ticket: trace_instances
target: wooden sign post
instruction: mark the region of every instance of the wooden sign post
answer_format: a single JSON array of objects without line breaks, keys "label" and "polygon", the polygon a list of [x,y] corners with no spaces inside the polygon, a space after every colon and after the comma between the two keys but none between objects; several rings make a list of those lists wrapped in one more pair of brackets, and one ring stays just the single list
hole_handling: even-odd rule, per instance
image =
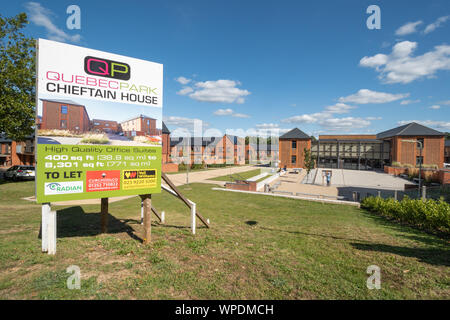
[{"label": "wooden sign post", "polygon": [[107,233],[108,215],[108,198],[101,198],[101,232],[103,233]]},{"label": "wooden sign post", "polygon": [[143,195],[140,195],[141,198],[143,203],[144,225],[144,235],[143,240],[144,244],[149,244],[151,241],[151,215],[152,211],[151,198],[151,194],[147,194]]},{"label": "wooden sign post", "polygon": [[42,211],[41,232],[42,248],[42,252],[46,252],[49,254],[54,255],[56,252],[57,225],[57,218],[56,211],[51,211],[51,203],[43,203],[42,206]]}]

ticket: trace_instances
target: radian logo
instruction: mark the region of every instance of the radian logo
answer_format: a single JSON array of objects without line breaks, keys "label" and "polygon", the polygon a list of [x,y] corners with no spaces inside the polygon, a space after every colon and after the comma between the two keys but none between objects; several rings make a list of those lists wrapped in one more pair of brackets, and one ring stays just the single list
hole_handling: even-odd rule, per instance
[{"label": "radian logo", "polygon": [[86,73],[91,75],[117,79],[122,80],[130,80],[130,67],[128,64],[124,63],[96,57],[86,56],[84,59],[84,69]]},{"label": "radian logo", "polygon": [[45,183],[45,192],[44,190],[45,195],[69,194],[74,193],[82,193],[83,191],[83,181],[69,181],[67,182],[57,182]]}]

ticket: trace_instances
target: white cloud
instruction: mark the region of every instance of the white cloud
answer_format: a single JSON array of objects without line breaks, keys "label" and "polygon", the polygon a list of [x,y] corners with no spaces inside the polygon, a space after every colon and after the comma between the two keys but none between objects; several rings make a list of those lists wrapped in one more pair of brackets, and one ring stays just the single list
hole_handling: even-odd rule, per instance
[{"label": "white cloud", "polygon": [[436,110],[441,108],[440,105],[433,105],[428,108]]},{"label": "white cloud", "polygon": [[365,104],[374,103],[372,104],[386,103],[402,99],[408,97],[410,93],[402,94],[395,94],[380,92],[373,91],[368,89],[360,89],[357,93],[350,95],[346,97],[340,97],[339,100],[341,102],[349,102],[359,104]]},{"label": "white cloud", "polygon": [[390,55],[381,54],[377,54],[371,57],[364,56],[360,61],[360,66],[373,68],[380,73],[379,78],[386,83],[409,83],[413,81],[424,77],[429,78],[434,77],[436,72],[440,70],[450,70],[450,45],[445,45],[435,46],[434,50],[427,52],[422,55],[413,57],[412,54],[417,47],[417,42],[403,41],[395,44]]},{"label": "white cloud", "polygon": [[245,114],[239,113],[235,113],[233,109],[227,108],[229,109],[219,109],[214,112],[214,115],[221,116],[231,116],[239,118],[249,118],[250,116]]},{"label": "white cloud", "polygon": [[450,122],[444,121],[424,120],[403,120],[405,121],[400,121],[399,120],[398,125],[402,125],[407,124],[413,122],[419,123],[425,126],[427,126],[435,128],[436,130],[443,131],[450,131]]},{"label": "white cloud", "polygon": [[270,123],[261,123],[263,124],[259,124],[255,125],[256,128],[261,129],[274,129],[279,127],[279,125],[278,124]]},{"label": "white cloud", "polygon": [[203,132],[202,129],[206,127],[209,127],[209,123],[201,120],[201,119],[172,116],[167,116],[169,117],[164,117],[163,122],[168,126],[172,126],[191,132]]},{"label": "white cloud", "polygon": [[190,93],[189,96],[191,98],[198,101],[209,102],[232,103],[236,103],[241,104],[245,102],[245,98],[243,98],[251,93],[247,90],[240,89],[235,86],[241,85],[238,81],[228,80],[219,80],[215,81],[211,81],[199,82],[195,83],[195,87],[194,92]]},{"label": "white cloud", "polygon": [[416,27],[422,24],[424,22],[420,21],[415,21],[417,22],[409,22],[405,24],[396,30],[395,34],[399,36],[402,36],[410,34],[417,32]]},{"label": "white cloud", "polygon": [[250,118],[250,116],[246,114],[239,113],[235,113],[231,116],[239,118]]},{"label": "white cloud", "polygon": [[329,113],[324,113],[320,112],[318,113],[310,114],[306,114],[294,116],[281,120],[281,122],[286,123],[296,124],[305,123],[309,123],[309,124],[313,123],[317,123],[320,119],[325,117],[329,117]]},{"label": "white cloud", "polygon": [[364,119],[369,120],[382,120],[382,117],[367,117]]},{"label": "white cloud", "polygon": [[422,100],[418,99],[416,100],[404,100],[399,103],[402,105],[406,105],[416,103],[418,103]]},{"label": "white cloud", "polygon": [[81,36],[79,34],[71,35],[68,34],[61,29],[56,26],[52,21],[51,16],[54,16],[53,12],[50,10],[41,6],[41,4],[36,2],[28,2],[24,4],[27,10],[30,21],[37,25],[45,28],[47,32],[47,37],[51,40],[59,41],[64,42],[68,41],[71,42],[78,42],[81,40]]},{"label": "white cloud", "polygon": [[348,131],[354,129],[358,129],[366,127],[370,125],[371,123],[368,118],[365,119],[357,117],[352,117],[336,118],[332,117],[332,114],[325,112],[321,112],[317,113],[311,114],[306,114],[295,116],[281,120],[281,122],[285,123],[294,124],[317,124],[328,131]]},{"label": "white cloud", "polygon": [[426,26],[425,31],[424,29],[424,34],[427,34],[434,31],[435,29],[439,27],[443,24],[449,19],[450,19],[450,15],[446,16],[444,16],[439,18],[434,22]]},{"label": "white cloud", "polygon": [[440,104],[449,105],[450,105],[450,100],[445,100],[447,101],[441,101]]},{"label": "white cloud", "polygon": [[179,77],[175,79],[175,80],[181,84],[184,85],[189,84],[187,83],[191,82],[191,79],[186,78],[182,76]]},{"label": "white cloud", "polygon": [[369,126],[372,123],[369,121],[361,118],[347,117],[345,118],[333,118],[325,119],[319,124],[323,127],[326,128],[331,131],[336,131],[340,130],[345,131],[364,128]]},{"label": "white cloud", "polygon": [[347,105],[343,103],[337,103],[334,105],[325,107],[325,112],[327,112],[335,114],[340,114],[347,113],[352,109],[356,108],[357,107]]},{"label": "white cloud", "polygon": [[185,87],[183,88],[176,93],[179,95],[186,95],[194,91],[191,87]]},{"label": "white cloud", "polygon": [[222,116],[226,116],[231,115],[233,114],[233,110],[231,109],[219,109],[214,112],[214,115]]}]

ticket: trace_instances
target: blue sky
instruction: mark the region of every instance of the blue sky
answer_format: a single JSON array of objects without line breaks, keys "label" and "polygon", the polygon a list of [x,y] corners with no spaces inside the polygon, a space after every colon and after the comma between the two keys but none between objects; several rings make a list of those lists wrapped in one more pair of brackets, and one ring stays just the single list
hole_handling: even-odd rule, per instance
[{"label": "blue sky", "polygon": [[[281,133],[296,126],[309,134],[346,133],[378,133],[414,119],[441,131],[450,131],[450,4],[449,0],[423,1],[380,1],[374,0],[320,1],[199,1],[188,1],[48,1],[32,2],[10,1],[2,4],[1,15],[11,16],[23,11],[29,13],[31,22],[26,29],[26,35],[55,40],[152,61],[164,64],[164,98],[163,115],[169,129],[192,126],[192,119],[204,120],[204,128],[215,128],[232,133],[248,133],[252,129],[279,128]],[[75,3],[81,8],[81,30],[68,30],[66,26],[66,7]],[[369,30],[366,25],[368,5],[377,4],[381,10],[381,29]]]}]

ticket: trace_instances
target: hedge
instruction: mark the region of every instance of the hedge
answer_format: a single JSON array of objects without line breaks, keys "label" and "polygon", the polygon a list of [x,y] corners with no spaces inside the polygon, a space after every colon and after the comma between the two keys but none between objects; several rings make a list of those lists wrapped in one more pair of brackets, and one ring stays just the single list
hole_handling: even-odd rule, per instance
[{"label": "hedge", "polygon": [[442,199],[438,200],[429,199],[425,201],[417,199],[411,199],[406,196],[400,202],[392,198],[386,199],[379,197],[368,197],[362,200],[361,207],[370,211],[395,220],[413,225],[426,230],[442,232],[450,234],[450,205]]}]

